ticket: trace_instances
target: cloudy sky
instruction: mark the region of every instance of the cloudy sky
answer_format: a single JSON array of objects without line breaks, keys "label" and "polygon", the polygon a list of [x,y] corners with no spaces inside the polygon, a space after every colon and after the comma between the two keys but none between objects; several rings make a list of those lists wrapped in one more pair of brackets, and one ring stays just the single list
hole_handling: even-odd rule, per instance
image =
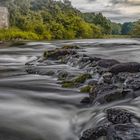
[{"label": "cloudy sky", "polygon": [[133,21],[137,19],[140,19],[140,0],[69,0],[71,1],[73,6],[84,12],[101,12],[106,16],[112,20],[112,21],[121,22],[121,23],[127,21]]}]

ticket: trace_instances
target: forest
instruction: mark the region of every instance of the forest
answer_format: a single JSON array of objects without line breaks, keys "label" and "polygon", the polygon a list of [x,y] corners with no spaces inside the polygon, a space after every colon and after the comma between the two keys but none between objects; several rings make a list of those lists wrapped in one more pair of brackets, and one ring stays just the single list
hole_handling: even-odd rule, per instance
[{"label": "forest", "polygon": [[66,39],[99,38],[103,38],[107,36],[115,35],[122,36],[128,35],[131,37],[140,37],[140,20],[136,22],[128,22],[123,24],[112,22],[108,19],[101,13],[83,13],[78,10],[72,6],[71,2],[68,0],[61,1],[47,0],[0,0],[0,5],[7,7],[9,11],[9,17],[10,27],[7,29],[0,29],[0,40],[12,40],[16,39],[39,40],[47,40]]}]

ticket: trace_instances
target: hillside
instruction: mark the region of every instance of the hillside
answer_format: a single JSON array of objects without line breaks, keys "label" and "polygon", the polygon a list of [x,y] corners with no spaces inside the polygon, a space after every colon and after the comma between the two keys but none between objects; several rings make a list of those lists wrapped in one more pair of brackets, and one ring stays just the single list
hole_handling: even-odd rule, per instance
[{"label": "hillside", "polygon": [[105,35],[112,34],[116,34],[120,35],[122,30],[122,26],[121,24],[113,23],[108,19],[101,14],[102,13],[97,14],[93,13],[82,13],[78,10],[72,7],[70,0],[66,0],[63,2],[51,0],[1,0],[0,2],[2,6],[4,6],[8,7],[10,15],[10,29],[5,31],[2,30],[0,35],[0,39],[13,39],[17,38],[30,39],[64,39],[85,38],[100,38],[104,36]]}]

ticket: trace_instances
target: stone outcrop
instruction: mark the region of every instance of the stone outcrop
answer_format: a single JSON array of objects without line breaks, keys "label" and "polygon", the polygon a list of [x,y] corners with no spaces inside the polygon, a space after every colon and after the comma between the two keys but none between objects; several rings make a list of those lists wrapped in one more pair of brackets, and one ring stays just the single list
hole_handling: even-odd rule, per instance
[{"label": "stone outcrop", "polygon": [[8,28],[9,26],[9,13],[7,8],[5,7],[0,7],[0,28]]}]

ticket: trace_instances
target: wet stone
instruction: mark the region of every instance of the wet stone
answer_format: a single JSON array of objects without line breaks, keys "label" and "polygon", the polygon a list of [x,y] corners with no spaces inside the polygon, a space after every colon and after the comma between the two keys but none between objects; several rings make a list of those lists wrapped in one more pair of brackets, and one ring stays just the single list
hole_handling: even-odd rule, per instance
[{"label": "wet stone", "polygon": [[116,60],[112,59],[102,59],[98,61],[98,66],[105,68],[108,68],[114,65],[118,64],[120,63]]},{"label": "wet stone", "polygon": [[109,127],[107,135],[107,140],[140,140],[140,127],[139,125],[129,124],[117,124],[119,125],[114,125],[110,127]]},{"label": "wet stone", "polygon": [[91,101],[89,97],[86,97],[82,99],[80,103],[85,104],[90,104]]},{"label": "wet stone", "polygon": [[131,62],[127,63],[123,63],[117,64],[111,67],[109,71],[110,72],[114,74],[117,74],[121,72],[128,72],[133,73],[140,72],[140,63],[134,62]]},{"label": "wet stone", "polygon": [[108,121],[114,124],[120,124],[131,123],[132,121],[133,116],[134,118],[134,114],[128,112],[128,111],[121,109],[123,110],[119,109],[108,109],[107,112],[107,117]]}]

